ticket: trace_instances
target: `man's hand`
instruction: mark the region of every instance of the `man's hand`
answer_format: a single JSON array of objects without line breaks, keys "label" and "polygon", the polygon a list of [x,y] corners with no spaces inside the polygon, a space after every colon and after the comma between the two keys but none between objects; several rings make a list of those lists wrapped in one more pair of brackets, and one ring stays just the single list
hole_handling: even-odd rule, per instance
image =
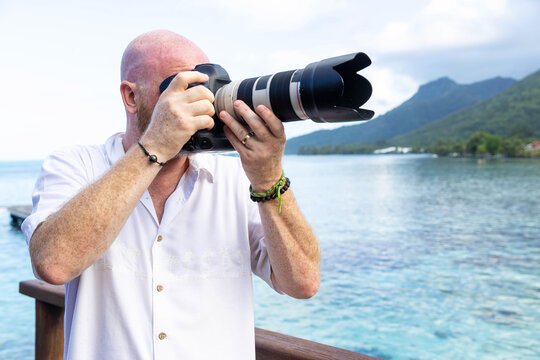
[{"label": "man's hand", "polygon": [[244,119],[254,134],[242,143],[249,131],[251,131],[225,111],[220,112],[220,117],[227,126],[224,128],[225,134],[233,146],[240,155],[244,170],[255,192],[265,192],[275,184],[281,178],[282,168],[281,160],[283,155],[286,139],[283,124],[267,107],[260,105],[256,108],[256,113],[249,108],[244,102],[238,100],[234,102],[235,112]]},{"label": "man's hand", "polygon": [[162,94],[154,108],[150,125],[139,141],[153,154],[156,154],[160,161],[166,161],[176,156],[183,146],[197,130],[210,129],[215,125],[212,117],[215,112],[213,105],[214,95],[209,89],[203,86],[196,86],[188,89],[189,84],[208,81],[208,75],[195,71],[186,71],[178,74]]}]

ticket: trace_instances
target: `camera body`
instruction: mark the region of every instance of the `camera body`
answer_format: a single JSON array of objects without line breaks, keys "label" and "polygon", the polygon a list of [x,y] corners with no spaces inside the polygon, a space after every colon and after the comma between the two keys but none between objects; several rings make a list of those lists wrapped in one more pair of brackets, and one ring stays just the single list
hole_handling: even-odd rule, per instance
[{"label": "camera body", "polygon": [[[208,152],[213,152],[232,151],[234,149],[226,137],[223,130],[224,124],[219,118],[219,113],[217,108],[214,117],[214,127],[210,130],[198,130],[183,147],[181,152],[185,153]],[[207,63],[198,65],[193,69],[209,76],[209,80],[204,83],[191,83],[188,88],[200,85],[207,87],[212,93],[216,94],[219,89],[225,85],[232,83],[226,70],[219,65]],[[160,94],[165,90],[176,75],[174,75],[164,80],[160,86]]]},{"label": "camera body", "polygon": [[[261,104],[269,108],[283,122],[296,121],[310,119],[316,122],[328,122],[363,121],[371,119],[375,115],[373,111],[359,108],[371,97],[372,87],[368,80],[358,74],[358,71],[370,65],[371,61],[365,53],[355,53],[322,60],[308,65],[303,69],[292,70],[233,82],[224,68],[216,64],[199,64],[193,70],[207,74],[209,78],[208,82],[190,84],[190,87],[204,85],[215,94],[215,113],[214,117],[215,125],[211,130],[198,130],[182,148],[183,153],[234,151],[223,130],[224,123],[217,117],[221,110],[225,110],[239,121],[244,121],[235,113],[233,104],[236,99],[243,100],[252,110]],[[164,92],[176,74],[162,81],[159,92]]]}]

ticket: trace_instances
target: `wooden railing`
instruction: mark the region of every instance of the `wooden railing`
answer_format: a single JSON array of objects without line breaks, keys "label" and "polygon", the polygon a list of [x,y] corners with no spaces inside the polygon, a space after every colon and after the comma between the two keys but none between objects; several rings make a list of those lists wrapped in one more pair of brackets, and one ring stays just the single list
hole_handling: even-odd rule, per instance
[{"label": "wooden railing", "polygon": [[[35,356],[36,360],[60,360],[63,356],[63,322],[65,290],[63,286],[53,286],[41,281],[30,280],[20,282],[19,292],[36,299],[36,319]],[[332,359],[355,360],[381,360],[374,357],[369,356],[330,346],[262,329],[255,328],[256,342],[256,354],[257,360],[276,360],[280,359],[293,360],[328,360]]]}]

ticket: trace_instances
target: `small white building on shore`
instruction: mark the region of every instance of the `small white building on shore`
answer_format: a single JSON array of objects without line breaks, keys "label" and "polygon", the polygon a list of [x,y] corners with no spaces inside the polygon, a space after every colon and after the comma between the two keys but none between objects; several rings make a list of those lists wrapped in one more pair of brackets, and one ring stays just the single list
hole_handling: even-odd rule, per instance
[{"label": "small white building on shore", "polygon": [[401,147],[391,146],[393,147],[389,147],[375,150],[373,153],[376,154],[387,154],[394,153],[401,154],[405,154],[409,153],[412,149],[411,147]]}]

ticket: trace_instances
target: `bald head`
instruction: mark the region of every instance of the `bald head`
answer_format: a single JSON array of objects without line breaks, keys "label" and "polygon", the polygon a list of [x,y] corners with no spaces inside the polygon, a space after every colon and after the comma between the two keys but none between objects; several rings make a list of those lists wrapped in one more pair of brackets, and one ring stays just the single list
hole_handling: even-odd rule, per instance
[{"label": "bald head", "polygon": [[125,150],[138,140],[150,123],[153,110],[159,98],[159,84],[168,77],[183,71],[192,70],[196,65],[209,62],[207,56],[192,42],[184,37],[167,30],[158,30],[142,34],[129,43],[123,55],[121,65],[121,81],[120,90],[126,111],[127,119],[126,133],[123,141]]},{"label": "bald head", "polygon": [[142,34],[129,43],[123,55],[121,65],[121,80],[136,83],[142,83],[160,81],[171,75],[181,71],[190,70],[197,64],[209,62],[207,56],[193,42],[182,36],[167,30],[157,30]]}]

